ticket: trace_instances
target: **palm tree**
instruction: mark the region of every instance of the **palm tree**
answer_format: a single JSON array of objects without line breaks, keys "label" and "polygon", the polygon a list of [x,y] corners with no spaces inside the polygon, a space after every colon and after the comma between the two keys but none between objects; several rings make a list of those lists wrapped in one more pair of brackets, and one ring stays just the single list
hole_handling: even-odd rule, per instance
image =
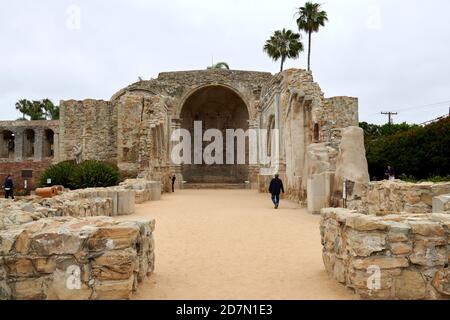
[{"label": "palm tree", "polygon": [[58,120],[59,118],[59,110],[60,112],[59,106],[55,106],[51,100],[49,99],[43,99],[41,102],[41,107],[45,114],[45,118],[47,119],[54,120]]},{"label": "palm tree", "polygon": [[230,68],[228,64],[229,63],[224,62],[220,62],[215,64],[214,64],[211,66],[207,67],[207,69],[225,69],[229,70]]},{"label": "palm tree", "polygon": [[299,55],[303,50],[303,45],[301,41],[301,35],[290,30],[283,29],[275,31],[273,35],[267,40],[265,45],[263,49],[275,62],[281,59],[281,65],[280,72],[282,72],[285,61],[287,58],[296,59],[300,56]]},{"label": "palm tree", "polygon": [[308,71],[310,71],[311,51],[311,43],[312,33],[319,31],[320,27],[324,26],[328,19],[327,12],[322,10],[321,9],[321,4],[314,3],[310,2],[306,2],[304,7],[299,7],[297,14],[300,16],[297,20],[297,24],[300,31],[305,31],[308,35]]},{"label": "palm tree", "polygon": [[25,116],[28,112],[30,107],[30,101],[29,101],[25,99],[22,99],[17,102],[16,102],[15,106],[16,110],[18,110],[21,114],[22,112],[22,120],[26,120]]}]

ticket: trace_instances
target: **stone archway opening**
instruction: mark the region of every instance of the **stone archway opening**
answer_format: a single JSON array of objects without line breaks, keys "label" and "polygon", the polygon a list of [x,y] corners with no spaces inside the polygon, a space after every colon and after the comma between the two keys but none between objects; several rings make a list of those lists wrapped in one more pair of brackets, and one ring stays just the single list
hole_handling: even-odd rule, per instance
[{"label": "stone archway opening", "polygon": [[46,129],[44,132],[42,148],[42,156],[46,158],[50,158],[54,157],[54,131],[50,129]]},{"label": "stone archway opening", "polygon": [[[234,148],[235,148],[233,164],[227,164],[226,159],[227,150],[226,149],[226,129],[241,129],[246,132],[248,129],[249,114],[247,106],[243,99],[233,90],[227,87],[218,85],[211,85],[199,89],[189,96],[182,107],[181,114],[181,128],[189,131],[191,135],[191,158],[192,164],[183,164],[182,168],[183,180],[189,183],[243,183],[248,180],[249,176],[248,159],[248,137],[246,137],[245,158],[245,164],[240,164],[237,160],[237,138],[235,138]],[[197,120],[202,122],[202,138],[207,129],[217,129],[222,133],[223,141],[223,164],[206,164],[204,158],[201,164],[194,164],[194,124]],[[204,142],[202,146],[202,153],[212,141]]]},{"label": "stone archway opening", "polygon": [[12,159],[14,158],[15,146],[15,136],[13,132],[8,130],[3,130],[0,135],[0,158],[5,159]]},{"label": "stone archway opening", "polygon": [[35,131],[32,129],[27,129],[24,131],[23,138],[23,157],[26,158],[33,158],[35,154],[34,143],[35,145]]}]

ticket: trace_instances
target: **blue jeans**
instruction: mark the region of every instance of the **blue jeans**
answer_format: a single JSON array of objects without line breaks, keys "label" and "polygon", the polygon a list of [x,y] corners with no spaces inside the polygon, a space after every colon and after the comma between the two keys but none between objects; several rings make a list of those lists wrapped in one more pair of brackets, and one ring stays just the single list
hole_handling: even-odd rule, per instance
[{"label": "blue jeans", "polygon": [[272,203],[273,201],[274,205],[278,205],[280,201],[280,195],[278,194],[272,194]]}]

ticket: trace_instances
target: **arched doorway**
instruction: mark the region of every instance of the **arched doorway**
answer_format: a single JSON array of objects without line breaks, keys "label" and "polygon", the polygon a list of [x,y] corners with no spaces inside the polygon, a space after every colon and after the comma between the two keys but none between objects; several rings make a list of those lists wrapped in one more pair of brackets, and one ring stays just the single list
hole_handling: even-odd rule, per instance
[{"label": "arched doorway", "polygon": [[54,157],[54,131],[50,129],[46,129],[44,132],[42,148],[42,156],[46,158],[49,158]]},{"label": "arched doorway", "polygon": [[[189,183],[243,183],[248,180],[248,138],[246,138],[246,164],[240,164],[236,161],[237,157],[237,143],[234,143],[235,151],[235,159],[234,164],[226,164],[226,129],[241,129],[247,132],[248,128],[249,113],[247,106],[243,99],[234,90],[224,86],[216,85],[212,85],[203,87],[195,91],[186,99],[181,111],[181,128],[189,131],[191,135],[191,154],[192,164],[183,164],[182,169],[183,179]],[[194,122],[202,121],[202,138],[206,130],[211,129],[217,129],[222,133],[223,141],[223,164],[206,164],[204,160],[199,164],[194,164]],[[202,143],[202,153],[203,151],[212,141],[208,141]]]},{"label": "arched doorway", "polygon": [[7,159],[12,159],[14,158],[15,146],[15,136],[13,132],[8,130],[3,130],[0,135],[0,158]]}]

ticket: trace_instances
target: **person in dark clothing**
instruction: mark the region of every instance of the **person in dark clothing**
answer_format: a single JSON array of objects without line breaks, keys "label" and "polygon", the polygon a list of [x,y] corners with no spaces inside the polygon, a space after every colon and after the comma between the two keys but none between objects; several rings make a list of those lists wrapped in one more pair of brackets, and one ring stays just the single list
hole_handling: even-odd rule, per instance
[{"label": "person in dark clothing", "polygon": [[4,186],[5,190],[5,197],[7,200],[10,196],[13,200],[14,199],[14,195],[13,192],[14,186],[12,176],[10,173],[5,180]]},{"label": "person in dark clothing", "polygon": [[395,180],[395,171],[393,167],[389,166],[388,167],[385,173],[385,175],[387,180]]},{"label": "person in dark clothing", "polygon": [[172,192],[175,192],[175,187],[176,175],[174,174],[171,179],[172,183]]},{"label": "person in dark clothing", "polygon": [[274,179],[271,180],[269,188],[269,192],[271,193],[272,201],[275,205],[275,209],[278,209],[280,201],[280,195],[281,191],[284,195],[284,188],[282,180],[280,179],[278,174],[276,174]]}]

